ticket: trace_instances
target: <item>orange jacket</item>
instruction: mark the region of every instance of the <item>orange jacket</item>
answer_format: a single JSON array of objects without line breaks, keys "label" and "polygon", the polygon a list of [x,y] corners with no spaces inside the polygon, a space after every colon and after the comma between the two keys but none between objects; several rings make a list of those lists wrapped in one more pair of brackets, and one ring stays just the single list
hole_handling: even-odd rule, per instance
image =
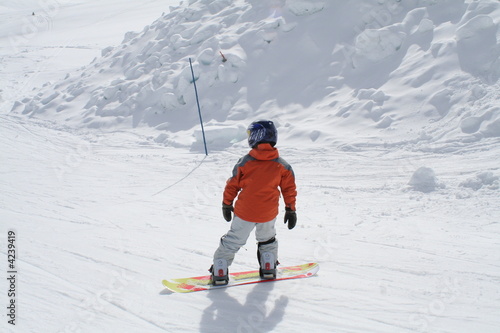
[{"label": "orange jacket", "polygon": [[234,168],[232,177],[227,180],[223,196],[223,202],[228,205],[232,204],[234,199],[238,196],[237,200],[234,207],[234,214],[245,221],[254,222],[267,222],[272,220],[278,215],[278,211],[280,192],[278,188],[279,186],[286,206],[295,211],[296,194],[297,196],[294,173],[290,165],[283,159],[279,157],[278,150],[267,143],[260,144],[238,161]]}]

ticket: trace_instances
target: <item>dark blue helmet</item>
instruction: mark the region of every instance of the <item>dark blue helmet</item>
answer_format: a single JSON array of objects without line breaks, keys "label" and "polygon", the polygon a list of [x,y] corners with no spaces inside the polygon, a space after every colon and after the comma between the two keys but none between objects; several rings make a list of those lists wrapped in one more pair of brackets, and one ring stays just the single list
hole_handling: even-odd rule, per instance
[{"label": "dark blue helmet", "polygon": [[273,122],[268,120],[262,120],[256,121],[251,123],[247,130],[249,147],[254,148],[259,144],[262,143],[268,143],[272,145],[270,146],[275,146],[277,142],[277,131],[275,126]]}]

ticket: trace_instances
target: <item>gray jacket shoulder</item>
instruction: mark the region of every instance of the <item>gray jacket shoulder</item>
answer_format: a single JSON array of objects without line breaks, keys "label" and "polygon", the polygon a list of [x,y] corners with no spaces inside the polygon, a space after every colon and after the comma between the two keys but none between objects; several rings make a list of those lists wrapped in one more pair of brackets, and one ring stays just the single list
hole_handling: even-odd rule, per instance
[{"label": "gray jacket shoulder", "polygon": [[240,167],[242,167],[248,162],[256,159],[248,154],[240,158],[236,164],[233,169],[232,175],[234,178],[237,174],[239,166]]},{"label": "gray jacket shoulder", "polygon": [[284,158],[279,157],[278,158],[273,160],[274,161],[281,164],[286,170],[290,171],[294,176],[294,172],[290,164],[283,159]]}]

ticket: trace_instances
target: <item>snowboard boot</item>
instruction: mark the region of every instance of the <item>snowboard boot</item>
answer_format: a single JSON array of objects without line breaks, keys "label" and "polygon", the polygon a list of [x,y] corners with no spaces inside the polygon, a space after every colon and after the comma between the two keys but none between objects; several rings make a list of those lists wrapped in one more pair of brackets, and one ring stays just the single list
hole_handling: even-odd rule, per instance
[{"label": "snowboard boot", "polygon": [[212,280],[212,284],[215,286],[227,285],[229,281],[228,268],[227,260],[223,259],[216,259],[213,264],[209,271],[211,272]]},{"label": "snowboard boot", "polygon": [[258,243],[257,255],[260,267],[259,271],[261,279],[276,279],[276,268],[279,263],[275,257],[275,253],[266,251],[261,251],[261,247],[272,244],[276,242],[276,238],[274,237],[267,241]]},{"label": "snowboard boot", "polygon": [[260,267],[259,272],[261,279],[276,279],[276,260],[274,257],[273,253],[269,252],[262,252],[260,255]]}]

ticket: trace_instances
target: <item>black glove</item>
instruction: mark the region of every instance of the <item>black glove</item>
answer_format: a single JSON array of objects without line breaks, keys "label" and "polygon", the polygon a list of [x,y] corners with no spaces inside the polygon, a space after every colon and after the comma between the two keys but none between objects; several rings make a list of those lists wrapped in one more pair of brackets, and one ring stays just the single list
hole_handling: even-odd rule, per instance
[{"label": "black glove", "polygon": [[232,213],[234,210],[234,209],[231,203],[231,205],[227,205],[223,203],[222,206],[222,210],[224,218],[227,222],[230,222],[232,219]]},{"label": "black glove", "polygon": [[285,225],[288,221],[288,229],[292,230],[295,226],[297,221],[297,216],[295,211],[288,207],[286,207],[286,210],[284,218],[284,221]]}]

